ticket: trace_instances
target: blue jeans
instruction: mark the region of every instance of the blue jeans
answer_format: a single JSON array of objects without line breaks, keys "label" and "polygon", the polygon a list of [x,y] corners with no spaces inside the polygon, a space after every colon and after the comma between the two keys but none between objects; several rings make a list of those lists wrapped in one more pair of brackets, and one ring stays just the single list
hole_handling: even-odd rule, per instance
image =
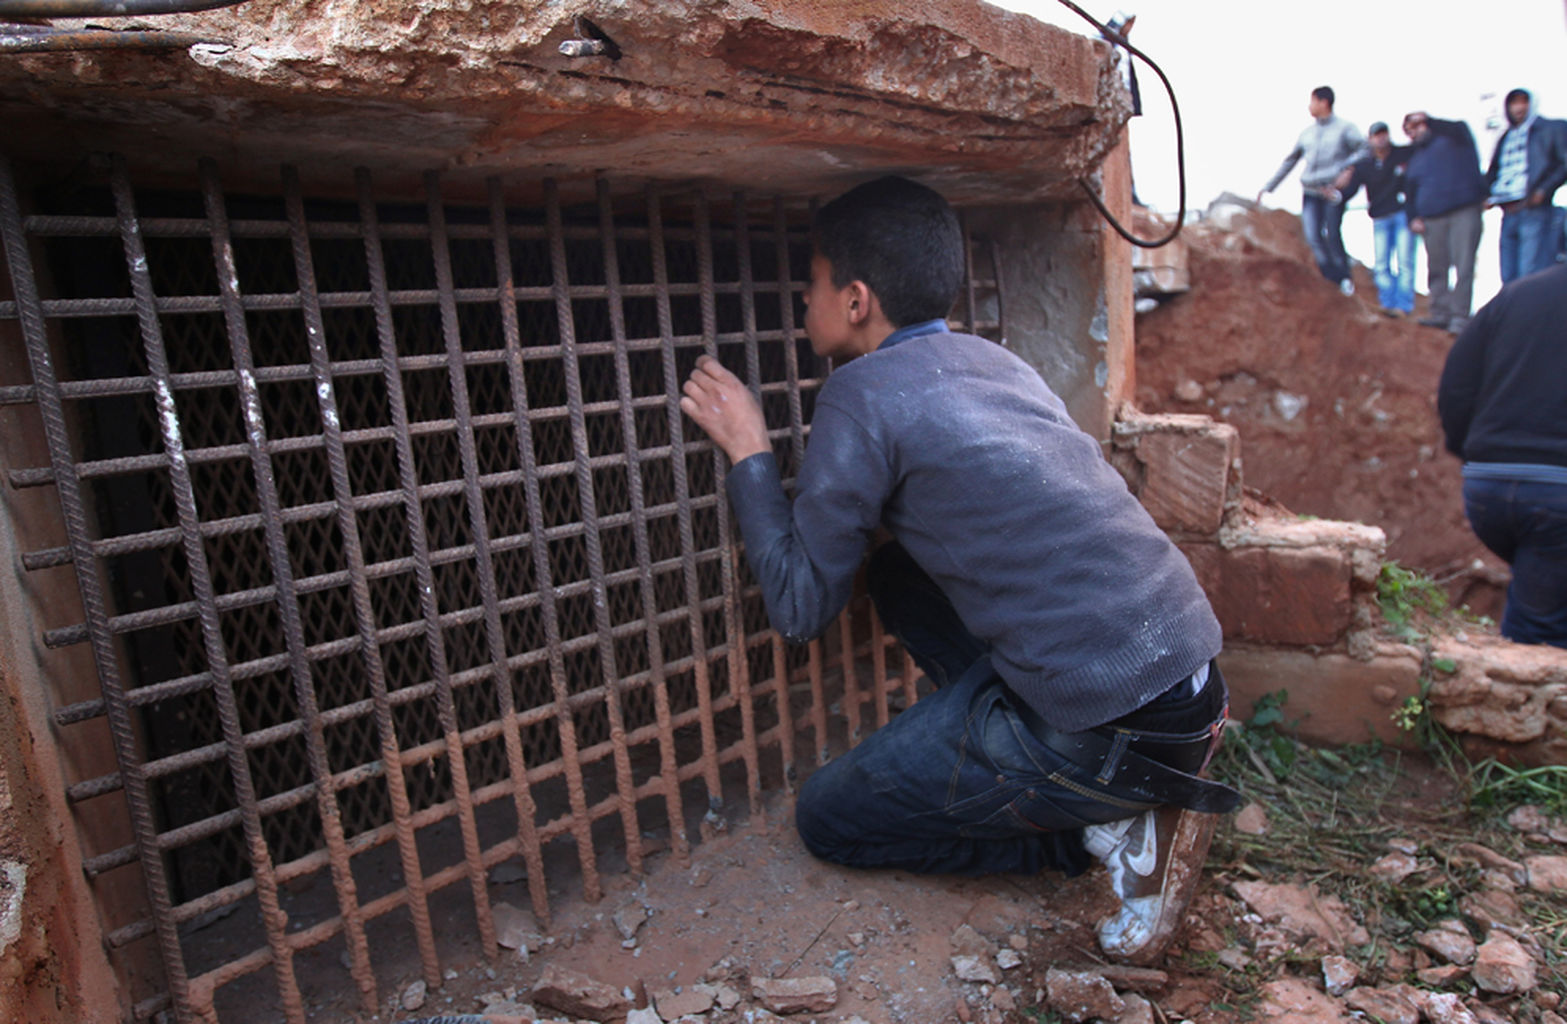
[{"label": "blue jeans", "polygon": [[1502,636],[1520,643],[1548,644],[1567,649],[1567,484],[1504,479],[1464,479],[1465,514],[1479,539],[1513,568],[1501,628]]},{"label": "blue jeans", "polygon": [[1503,214],[1500,239],[1500,270],[1503,284],[1553,266],[1561,243],[1561,224],[1554,206],[1546,204],[1534,207],[1521,207]]},{"label": "blue jeans", "polygon": [[1406,212],[1401,210],[1386,217],[1373,218],[1375,276],[1381,308],[1411,313],[1414,306],[1415,235],[1409,230]]},{"label": "blue jeans", "polygon": [[1341,236],[1341,226],[1344,210],[1343,202],[1333,202],[1313,191],[1303,194],[1302,215],[1303,232],[1323,277],[1336,285],[1349,277],[1348,260]]},{"label": "blue jeans", "polygon": [[892,867],[919,872],[971,874],[1038,871],[1051,866],[1075,875],[1089,865],[1079,831],[1085,825],[1128,817],[1156,805],[1128,791],[1099,783],[1093,770],[1075,765],[1039,740],[1030,729],[1014,695],[991,668],[984,644],[967,631],[941,590],[896,543],[884,545],[872,556],[868,574],[871,596],[884,623],[938,687],[845,754],[813,772],[802,787],[796,805],[796,827],[809,850],[824,860],[860,867]]}]

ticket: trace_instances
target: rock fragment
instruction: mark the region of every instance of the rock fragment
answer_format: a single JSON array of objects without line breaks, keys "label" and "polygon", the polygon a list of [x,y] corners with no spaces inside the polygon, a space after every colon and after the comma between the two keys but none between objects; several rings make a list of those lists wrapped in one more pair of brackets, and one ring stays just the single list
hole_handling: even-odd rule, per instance
[{"label": "rock fragment", "polygon": [[1464,965],[1473,963],[1476,952],[1476,945],[1465,926],[1459,921],[1450,919],[1439,923],[1435,928],[1415,934],[1414,939],[1418,945],[1451,964]]},{"label": "rock fragment", "polygon": [[402,993],[399,1001],[402,1009],[411,1011],[420,1009],[425,1003],[427,996],[427,983],[421,979],[413,982],[406,987]]},{"label": "rock fragment", "polygon": [[1370,865],[1368,871],[1372,876],[1395,884],[1419,870],[1415,857],[1406,853],[1395,851],[1382,857]]},{"label": "rock fragment", "polygon": [[1387,1024],[1418,1024],[1420,1014],[1418,1009],[1395,988],[1356,987],[1345,994],[1344,1001],[1350,1008],[1361,1012],[1369,1018],[1382,1020]]},{"label": "rock fragment", "polygon": [[1345,957],[1337,955],[1322,957],[1321,968],[1325,987],[1329,994],[1336,996],[1342,995],[1354,985],[1359,975],[1359,968],[1354,962]]},{"label": "rock fragment", "polygon": [[1049,1005],[1067,1020],[1076,1024],[1095,1019],[1115,1021],[1126,1008],[1125,1002],[1115,991],[1114,987],[1100,974],[1088,971],[1069,971],[1051,967],[1046,973],[1046,985]]},{"label": "rock fragment", "polygon": [[499,946],[519,950],[526,957],[528,949],[537,949],[542,940],[535,926],[531,913],[506,902],[492,903],[492,916]]},{"label": "rock fragment", "polygon": [[1154,1024],[1154,1018],[1152,1006],[1148,1000],[1135,993],[1127,993],[1122,996],[1125,1003],[1125,1008],[1115,1024]]},{"label": "rock fragment", "polygon": [[1236,814],[1233,824],[1236,830],[1244,834],[1258,836],[1266,835],[1271,827],[1265,809],[1259,804],[1251,801]]},{"label": "rock fragment", "polygon": [[1567,857],[1551,855],[1542,855],[1525,858],[1524,869],[1528,886],[1535,891],[1547,893],[1567,890]]},{"label": "rock fragment", "polygon": [[995,971],[985,957],[967,954],[951,956],[951,965],[954,972],[959,979],[966,982],[995,984],[998,979]]},{"label": "rock fragment", "polygon": [[532,989],[532,999],[538,1004],[562,1011],[572,1017],[598,1021],[626,1016],[631,1007],[630,1001],[617,989],[596,979],[556,965],[547,965]]},{"label": "rock fragment", "polygon": [[672,1021],[687,1016],[697,1016],[711,1011],[717,1000],[717,989],[709,985],[699,983],[683,987],[679,992],[672,990],[660,990],[652,993],[652,1001],[660,1017],[665,1021]]},{"label": "rock fragment", "polygon": [[1476,984],[1484,991],[1500,994],[1513,994],[1530,991],[1536,984],[1536,964],[1525,949],[1512,936],[1500,931],[1493,931],[1484,943],[1479,946],[1471,973]]},{"label": "rock fragment", "polygon": [[613,923],[623,940],[629,941],[634,939],[638,930],[648,919],[647,909],[641,903],[632,903],[615,911],[612,917]]},{"label": "rock fragment", "polygon": [[836,981],[829,977],[815,977],[773,979],[752,977],[752,996],[770,1011],[783,1015],[803,1012],[820,1013],[835,1007],[838,998]]},{"label": "rock fragment", "polygon": [[1261,1018],[1290,1022],[1294,1024],[1349,1024],[1351,1018],[1343,1012],[1338,1001],[1330,998],[1300,978],[1282,978],[1265,984],[1261,990]]}]

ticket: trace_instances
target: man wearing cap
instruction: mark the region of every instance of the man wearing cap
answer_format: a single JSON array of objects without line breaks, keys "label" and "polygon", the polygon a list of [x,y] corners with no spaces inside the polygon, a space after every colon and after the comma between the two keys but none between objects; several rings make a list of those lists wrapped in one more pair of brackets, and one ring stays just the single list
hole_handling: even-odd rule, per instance
[{"label": "man wearing cap", "polygon": [[1314,121],[1301,134],[1293,148],[1257,196],[1257,200],[1278,186],[1299,161],[1305,160],[1300,177],[1303,193],[1301,218],[1304,232],[1323,277],[1339,286],[1346,296],[1354,292],[1341,235],[1343,202],[1333,183],[1341,171],[1365,152],[1365,140],[1355,125],[1333,113],[1335,95],[1331,87],[1323,86],[1313,90],[1307,107]]},{"label": "man wearing cap", "polygon": [[1404,190],[1411,231],[1426,238],[1430,314],[1419,322],[1459,333],[1470,319],[1476,254],[1482,230],[1482,214],[1487,188],[1473,134],[1464,122],[1432,118],[1424,110],[1407,113],[1402,126],[1413,147],[1406,166]]},{"label": "man wearing cap", "polygon": [[1368,136],[1370,152],[1342,172],[1335,183],[1346,203],[1360,188],[1365,187],[1374,234],[1375,276],[1382,313],[1400,318],[1414,311],[1414,236],[1409,229],[1403,194],[1404,169],[1411,149],[1391,145],[1388,125],[1381,121],[1371,124]]},{"label": "man wearing cap", "polygon": [[1554,265],[1559,239],[1559,223],[1552,196],[1567,178],[1567,123],[1537,117],[1530,92],[1520,88],[1511,90],[1504,99],[1508,128],[1498,140],[1486,176],[1489,187],[1486,207],[1500,207],[1503,212],[1500,243],[1501,280],[1504,284]]}]

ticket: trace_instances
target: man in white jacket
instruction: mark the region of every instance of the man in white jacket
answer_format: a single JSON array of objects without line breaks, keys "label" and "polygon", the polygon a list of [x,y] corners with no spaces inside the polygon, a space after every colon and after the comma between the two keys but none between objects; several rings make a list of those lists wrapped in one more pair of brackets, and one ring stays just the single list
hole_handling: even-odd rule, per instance
[{"label": "man in white jacket", "polygon": [[1340,232],[1345,203],[1333,183],[1340,172],[1367,153],[1366,139],[1356,126],[1332,113],[1336,95],[1330,86],[1321,86],[1312,91],[1308,107],[1313,121],[1300,135],[1295,145],[1258,195],[1259,203],[1263,195],[1274,190],[1301,160],[1305,161],[1301,172],[1303,230],[1321,273],[1349,296],[1354,290]]}]

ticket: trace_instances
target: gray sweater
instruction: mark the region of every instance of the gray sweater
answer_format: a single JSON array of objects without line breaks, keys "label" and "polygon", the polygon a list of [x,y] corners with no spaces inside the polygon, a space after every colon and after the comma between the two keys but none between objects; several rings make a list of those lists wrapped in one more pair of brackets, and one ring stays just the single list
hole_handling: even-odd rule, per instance
[{"label": "gray sweater", "polygon": [[992,647],[992,662],[1004,681],[1048,721],[1062,730],[1081,730],[1119,717],[1141,706],[1205,664],[1221,650],[1221,630],[1186,558],[1161,531],[1035,371],[1010,352],[982,338],[942,332],[897,341],[837,369],[821,390],[792,509],[771,453],[749,457],[732,468],[727,486],[774,629],[797,642],[820,634],[844,606],[872,530],[883,523],[945,592],[969,630]]},{"label": "gray sweater", "polygon": [[1316,119],[1303,130],[1296,144],[1264,187],[1263,192],[1272,192],[1302,159],[1301,186],[1306,189],[1318,189],[1331,185],[1341,170],[1350,165],[1368,151],[1366,141],[1357,126],[1331,113],[1326,119]]}]

